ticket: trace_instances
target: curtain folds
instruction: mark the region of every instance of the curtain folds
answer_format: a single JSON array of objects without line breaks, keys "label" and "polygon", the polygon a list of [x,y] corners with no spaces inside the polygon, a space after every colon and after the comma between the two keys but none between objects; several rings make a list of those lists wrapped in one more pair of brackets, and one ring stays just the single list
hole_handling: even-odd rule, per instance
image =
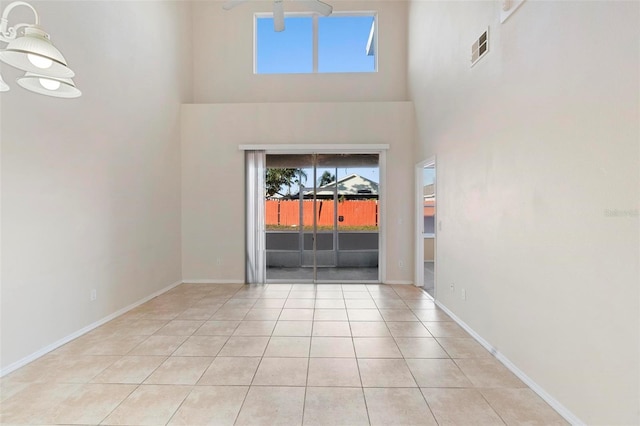
[{"label": "curtain folds", "polygon": [[265,151],[246,151],[246,164],[245,168],[246,174],[246,282],[249,284],[262,284],[266,282],[265,219],[265,170],[266,156]]}]

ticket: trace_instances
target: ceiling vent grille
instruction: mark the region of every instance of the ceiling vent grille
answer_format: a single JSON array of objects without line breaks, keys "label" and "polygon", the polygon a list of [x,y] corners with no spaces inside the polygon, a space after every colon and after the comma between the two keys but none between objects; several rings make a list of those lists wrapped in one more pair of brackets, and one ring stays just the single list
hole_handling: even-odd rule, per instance
[{"label": "ceiling vent grille", "polygon": [[482,58],[488,53],[489,49],[489,28],[487,28],[473,44],[471,50],[471,66],[473,66]]}]

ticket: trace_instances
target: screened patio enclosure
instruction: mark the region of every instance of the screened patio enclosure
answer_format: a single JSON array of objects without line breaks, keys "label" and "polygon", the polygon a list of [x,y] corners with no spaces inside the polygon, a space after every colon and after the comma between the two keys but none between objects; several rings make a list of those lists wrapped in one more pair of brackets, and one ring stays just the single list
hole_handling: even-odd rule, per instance
[{"label": "screened patio enclosure", "polygon": [[379,191],[379,154],[265,154],[263,192],[264,248],[265,282],[379,282],[379,234],[380,218]]}]

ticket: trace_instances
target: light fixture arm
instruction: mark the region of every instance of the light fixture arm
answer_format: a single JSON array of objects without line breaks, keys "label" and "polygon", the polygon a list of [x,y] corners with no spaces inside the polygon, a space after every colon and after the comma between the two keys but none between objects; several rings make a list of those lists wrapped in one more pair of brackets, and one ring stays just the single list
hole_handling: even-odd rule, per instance
[{"label": "light fixture arm", "polygon": [[[18,31],[20,28],[39,25],[39,17],[35,8],[28,3],[21,1],[15,1],[6,6],[0,19],[0,41],[7,43],[17,37]],[[33,12],[35,20],[35,24],[28,24],[22,23],[9,27],[8,16],[13,9],[19,6],[24,6],[28,8]]]}]

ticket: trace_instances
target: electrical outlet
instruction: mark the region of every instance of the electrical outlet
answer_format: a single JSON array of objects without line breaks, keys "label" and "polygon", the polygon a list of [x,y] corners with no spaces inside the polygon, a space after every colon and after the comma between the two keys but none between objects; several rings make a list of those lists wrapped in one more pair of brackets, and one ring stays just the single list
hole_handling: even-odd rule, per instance
[{"label": "electrical outlet", "polygon": [[404,263],[401,259],[398,263],[400,269],[401,267],[401,269],[404,268]]},{"label": "electrical outlet", "polygon": [[216,264],[217,266],[221,266],[222,264],[222,258],[219,258],[219,256],[216,260]]},{"label": "electrical outlet", "polygon": [[466,289],[461,289],[461,296],[462,300],[466,300]]},{"label": "electrical outlet", "polygon": [[454,283],[451,283],[450,285],[450,289],[452,293],[455,292],[455,287]]},{"label": "electrical outlet", "polygon": [[96,289],[92,289],[90,293],[90,301],[95,301],[97,298],[97,291]]}]

